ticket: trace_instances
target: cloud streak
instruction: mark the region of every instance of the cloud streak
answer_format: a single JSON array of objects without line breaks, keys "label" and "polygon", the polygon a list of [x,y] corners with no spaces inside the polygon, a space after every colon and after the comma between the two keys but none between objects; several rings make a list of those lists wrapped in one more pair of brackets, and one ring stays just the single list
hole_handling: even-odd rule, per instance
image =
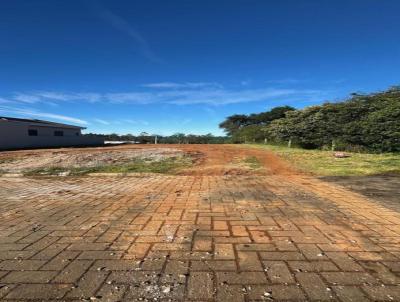
[{"label": "cloud streak", "polygon": [[104,7],[100,6],[100,4],[94,1],[92,7],[99,18],[100,18],[117,30],[122,33],[128,36],[134,43],[135,47],[141,55],[150,61],[156,63],[165,63],[162,59],[157,56],[151,48],[148,42],[139,31],[136,30],[127,20],[108,9]]},{"label": "cloud streak", "polygon": [[88,125],[88,122],[84,120],[73,117],[45,112],[38,111],[34,109],[28,108],[19,108],[4,106],[0,106],[0,112],[3,112],[9,114],[18,115],[26,117],[36,118],[53,119],[65,122],[79,124],[84,125]]},{"label": "cloud streak", "polygon": [[103,125],[110,125],[110,122],[100,119],[94,119],[95,122]]},{"label": "cloud streak", "polygon": [[0,97],[0,104],[4,104],[13,103],[13,101]]},{"label": "cloud streak", "polygon": [[283,78],[285,79],[271,80],[266,81],[266,83],[273,84],[285,84],[289,85],[302,83],[310,81],[308,79],[304,79],[288,78]]},{"label": "cloud streak", "polygon": [[188,89],[203,88],[213,88],[211,87],[218,88],[223,88],[221,87],[223,86],[218,83],[212,82],[188,82],[184,83],[168,82],[158,82],[160,83],[155,83],[143,84],[142,87],[150,88],[167,89],[180,89],[184,88]]},{"label": "cloud streak", "polygon": [[10,97],[3,98],[17,103],[32,104],[40,103],[69,102],[105,103],[116,104],[133,104],[138,105],[159,104],[182,105],[196,105],[200,104],[214,106],[253,102],[290,101],[310,99],[315,100],[323,98],[327,95],[326,91],[307,89],[262,88],[256,89],[246,89],[234,90],[205,85],[190,83],[175,85],[158,85],[149,87],[147,91],[135,91],[106,93],[86,92],[69,93],[50,91],[26,93],[20,93]]}]

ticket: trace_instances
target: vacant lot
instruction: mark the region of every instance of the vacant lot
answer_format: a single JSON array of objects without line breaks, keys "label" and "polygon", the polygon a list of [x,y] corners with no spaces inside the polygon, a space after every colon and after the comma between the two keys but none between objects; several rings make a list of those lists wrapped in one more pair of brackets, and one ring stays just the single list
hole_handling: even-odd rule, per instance
[{"label": "vacant lot", "polygon": [[63,173],[63,175],[74,174],[84,174],[92,172],[152,172],[152,169],[168,164],[178,166],[186,160],[184,151],[173,148],[160,148],[122,149],[90,148],[74,150],[70,149],[33,151],[13,153],[15,152],[5,153],[0,155],[0,170],[4,173],[21,173],[30,175],[57,174]]},{"label": "vacant lot", "polygon": [[[84,156],[95,152],[126,154],[161,154],[177,158],[181,156],[191,158],[190,163],[172,171],[155,174],[103,174],[96,176],[40,177],[0,177],[0,300],[73,301],[84,300],[107,301],[309,301],[400,301],[400,203],[372,200],[344,188],[295,171],[293,167],[268,150],[222,145],[162,146],[158,153],[153,146],[124,146],[115,148],[58,150],[66,153],[68,158]],[[20,162],[46,154],[50,154],[48,150],[3,153],[0,157],[3,163],[9,165],[18,157]],[[148,161],[155,162],[161,160],[157,157]]]}]

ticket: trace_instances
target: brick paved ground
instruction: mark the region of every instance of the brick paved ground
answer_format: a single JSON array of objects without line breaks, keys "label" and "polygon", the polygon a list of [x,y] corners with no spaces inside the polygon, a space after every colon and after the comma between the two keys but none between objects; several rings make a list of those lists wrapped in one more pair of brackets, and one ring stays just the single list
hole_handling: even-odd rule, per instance
[{"label": "brick paved ground", "polygon": [[398,212],[367,200],[355,194],[311,178],[296,176],[160,176],[139,177],[102,177],[35,179],[19,178],[0,178],[0,300],[26,300],[24,299],[78,301],[85,300],[108,301],[287,301],[400,301],[400,216]]}]

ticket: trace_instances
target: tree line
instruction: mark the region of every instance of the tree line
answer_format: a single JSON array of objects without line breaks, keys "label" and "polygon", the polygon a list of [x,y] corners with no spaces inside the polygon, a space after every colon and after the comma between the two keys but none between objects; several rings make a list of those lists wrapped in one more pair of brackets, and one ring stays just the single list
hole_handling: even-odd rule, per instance
[{"label": "tree line", "polygon": [[289,106],[277,107],[269,111],[247,115],[238,114],[227,117],[219,126],[223,129],[234,143],[267,142],[281,144],[296,145],[300,147],[314,149],[312,148],[355,151],[390,152],[400,152],[400,86],[395,86],[381,92],[366,94],[353,93],[348,99],[340,102],[329,102],[316,106],[312,106],[297,110]]},{"label": "tree line", "polygon": [[230,142],[230,138],[225,136],[215,136],[211,133],[203,135],[188,134],[180,133],[176,133],[172,135],[165,136],[143,132],[138,135],[128,134],[124,135],[112,134],[94,134],[90,133],[85,135],[90,136],[98,136],[102,137],[106,141],[120,141],[136,143],[145,144],[154,143],[156,142],[162,144],[221,144],[225,143]]}]

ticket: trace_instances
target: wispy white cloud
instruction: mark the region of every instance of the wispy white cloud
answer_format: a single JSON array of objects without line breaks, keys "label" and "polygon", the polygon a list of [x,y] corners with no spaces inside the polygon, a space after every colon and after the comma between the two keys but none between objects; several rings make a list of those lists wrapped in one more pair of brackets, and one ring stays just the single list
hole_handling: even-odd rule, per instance
[{"label": "wispy white cloud", "polygon": [[315,91],[302,91],[287,89],[278,89],[270,88],[268,89],[258,89],[234,91],[224,90],[223,89],[219,90],[197,91],[194,93],[191,91],[182,91],[178,94],[170,94],[169,96],[172,104],[184,105],[195,104],[222,105],[253,102],[264,101],[270,100],[277,97],[289,97],[298,94],[306,94],[315,93]]},{"label": "wispy white cloud", "polygon": [[119,93],[108,93],[103,96],[103,100],[109,102],[116,104],[121,103],[145,104],[149,104],[155,102],[156,95],[152,93],[146,92],[121,92]]},{"label": "wispy white cloud", "polygon": [[107,125],[116,125],[127,124],[138,125],[142,125],[146,126],[150,124],[146,121],[142,120],[128,119],[114,120],[110,121],[98,118],[94,118],[93,121],[94,122],[98,124]]},{"label": "wispy white cloud", "polygon": [[4,104],[13,103],[13,101],[11,101],[11,100],[0,97],[0,104]]},{"label": "wispy white cloud", "polygon": [[218,83],[214,82],[188,82],[184,83],[168,82],[161,82],[157,83],[154,83],[144,84],[141,86],[148,88],[169,89],[179,89],[186,88],[188,89],[212,87],[217,88],[222,88],[222,85]]},{"label": "wispy white cloud", "polygon": [[125,119],[124,119],[121,121],[125,123],[133,124],[138,125],[136,124],[145,125],[149,125],[149,122],[142,120]]},{"label": "wispy white cloud", "polygon": [[92,7],[99,18],[100,18],[120,32],[128,36],[134,42],[134,46],[141,55],[146,58],[150,61],[156,63],[165,63],[162,59],[156,55],[143,35],[130,24],[128,20],[106,8],[102,6],[98,3],[95,3]]},{"label": "wispy white cloud", "polygon": [[310,81],[308,79],[304,79],[290,78],[285,78],[283,79],[275,79],[266,81],[266,83],[271,84],[297,84],[306,82]]},{"label": "wispy white cloud", "polygon": [[198,89],[169,90],[165,90],[154,92],[142,92],[112,93],[105,96],[104,100],[116,103],[139,104],[148,104],[159,103],[181,105],[203,104],[216,106],[240,103],[256,102],[273,100],[277,98],[287,98],[300,97],[304,98],[309,97],[314,97],[323,93],[318,90],[284,89],[266,88],[264,89],[230,90],[224,89]]},{"label": "wispy white cloud", "polygon": [[84,100],[92,103],[100,101],[103,95],[96,93],[68,93],[52,91],[34,91],[36,92],[17,93],[10,97],[13,100],[19,102],[31,104],[42,103],[53,105],[56,104],[53,102],[61,102],[59,101],[67,102],[79,100]]},{"label": "wispy white cloud", "polygon": [[16,93],[12,98],[17,101],[24,103],[32,104],[41,102],[41,97],[34,94],[32,94]]},{"label": "wispy white cloud", "polygon": [[87,125],[88,123],[87,121],[80,119],[68,116],[38,111],[34,109],[26,108],[17,108],[5,106],[0,106],[0,112],[4,112],[4,113],[24,116],[29,117],[60,120],[59,121],[74,123],[83,125]]},{"label": "wispy white cloud", "polygon": [[[164,85],[164,89],[159,86],[155,91],[151,86],[145,91],[135,91],[104,93],[88,92],[78,92],[68,93],[52,91],[26,93],[14,95],[11,99],[15,102],[34,104],[38,103],[77,102],[84,102],[93,103],[97,102],[115,104],[133,104],[137,105],[158,104],[188,105],[199,104],[214,106],[242,103],[275,101],[280,100],[285,101],[323,98],[327,96],[327,91],[308,89],[265,88],[252,89],[248,88],[236,89],[228,89],[215,86],[210,86],[190,83],[175,85]],[[10,99],[5,96],[4,99]]]},{"label": "wispy white cloud", "polygon": [[95,121],[97,123],[99,123],[105,125],[110,125],[110,122],[106,121],[102,119],[96,119],[98,118],[92,120]]}]

